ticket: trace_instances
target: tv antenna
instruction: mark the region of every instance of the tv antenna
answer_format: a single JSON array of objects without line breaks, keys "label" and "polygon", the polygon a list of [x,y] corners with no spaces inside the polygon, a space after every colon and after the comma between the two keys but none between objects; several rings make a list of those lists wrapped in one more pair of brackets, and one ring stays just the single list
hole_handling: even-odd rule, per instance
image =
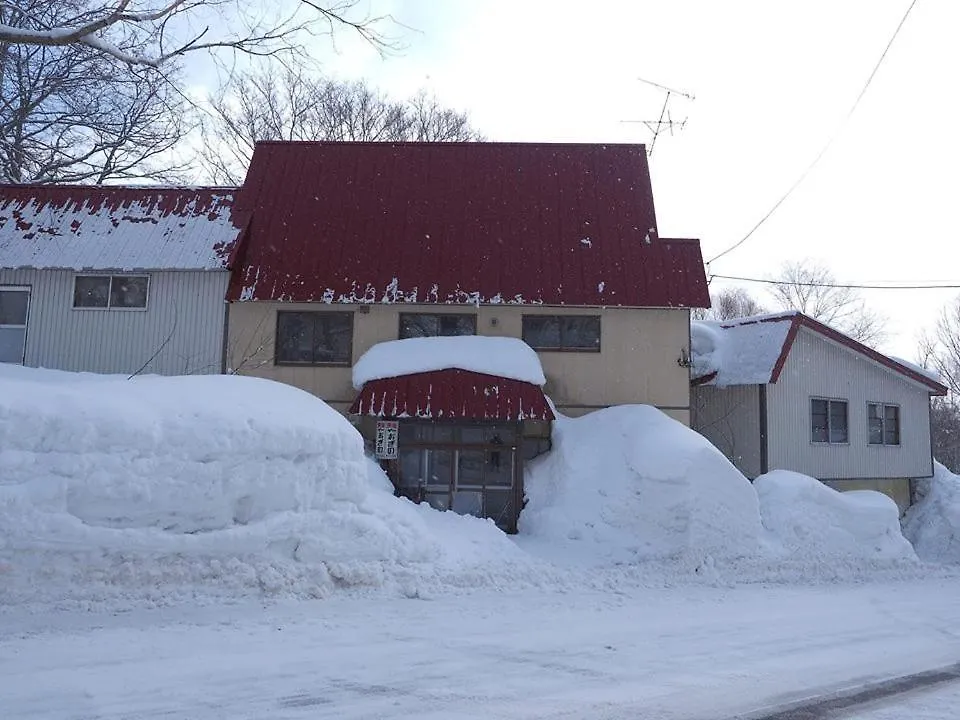
[{"label": "tv antenna", "polygon": [[662,132],[668,132],[672,136],[675,130],[683,130],[687,121],[686,117],[680,121],[673,120],[669,107],[671,98],[677,96],[690,101],[695,101],[695,96],[691,93],[682,91],[642,78],[637,78],[640,82],[653,87],[665,93],[664,100],[658,120],[625,120],[620,122],[642,124],[652,133],[652,139],[647,148],[647,156],[652,156],[658,138]]}]

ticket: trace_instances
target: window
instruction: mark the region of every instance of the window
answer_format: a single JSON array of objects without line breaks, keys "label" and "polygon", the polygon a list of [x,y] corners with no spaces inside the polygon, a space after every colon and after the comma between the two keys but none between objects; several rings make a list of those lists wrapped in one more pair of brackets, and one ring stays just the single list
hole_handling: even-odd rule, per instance
[{"label": "window", "polygon": [[900,444],[900,426],[899,407],[895,405],[878,403],[868,403],[867,407],[868,427],[868,441],[870,445],[889,445],[894,446]]},{"label": "window", "polygon": [[290,312],[282,311],[277,313],[277,327],[275,363],[280,364],[306,364],[313,365],[326,364],[349,365],[352,360],[353,313],[331,312]]},{"label": "window", "polygon": [[146,309],[149,281],[148,276],[108,275],[77,275],[75,281],[73,308],[90,308],[109,309]]},{"label": "window", "polygon": [[524,315],[522,321],[522,332],[523,340],[534,349],[541,350],[574,351],[586,351],[599,352],[601,325],[600,316],[566,316]]},{"label": "window", "polygon": [[811,402],[811,441],[817,443],[843,444],[848,442],[848,405],[847,401],[821,399],[813,398]]},{"label": "window", "polygon": [[400,313],[400,320],[399,337],[402,339],[422,337],[476,335],[476,316],[465,314],[424,314]]},{"label": "window", "polygon": [[0,362],[22,364],[24,360],[25,343],[29,302],[29,287],[0,286]]}]

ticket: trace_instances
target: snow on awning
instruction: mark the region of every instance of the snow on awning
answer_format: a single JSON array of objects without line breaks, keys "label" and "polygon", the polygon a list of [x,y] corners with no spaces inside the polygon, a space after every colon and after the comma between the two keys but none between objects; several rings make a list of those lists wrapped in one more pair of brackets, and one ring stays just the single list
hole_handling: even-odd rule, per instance
[{"label": "snow on awning", "polygon": [[515,422],[523,420],[553,420],[555,416],[540,387],[528,382],[458,369],[444,369],[430,372],[417,373],[366,381],[350,409],[351,414],[390,418],[490,420]]},{"label": "snow on awning", "polygon": [[477,336],[415,338],[384,342],[373,346],[358,360],[353,369],[353,387],[358,390],[373,380],[451,369],[457,369],[542,386],[546,382],[540,361],[535,351],[521,340],[514,338]]}]

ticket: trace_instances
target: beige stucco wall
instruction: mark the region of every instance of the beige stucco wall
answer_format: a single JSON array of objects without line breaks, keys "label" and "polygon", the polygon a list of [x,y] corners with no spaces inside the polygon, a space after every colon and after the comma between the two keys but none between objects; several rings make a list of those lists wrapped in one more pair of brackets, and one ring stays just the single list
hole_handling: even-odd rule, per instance
[{"label": "beige stucco wall", "polygon": [[902,478],[884,478],[882,479],[833,480],[822,481],[830,487],[841,492],[860,490],[869,490],[881,492],[895,501],[901,513],[904,513],[911,503],[910,480]]},{"label": "beige stucco wall", "polygon": [[400,312],[464,313],[477,314],[477,332],[481,335],[521,337],[523,314],[601,314],[601,353],[547,352],[539,353],[547,379],[545,391],[564,414],[577,415],[605,406],[641,402],[656,405],[679,421],[689,424],[689,370],[677,364],[682,352],[689,353],[689,317],[686,309],[572,308],[536,306],[486,305],[478,307],[422,305],[339,305],[251,302],[231,303],[228,318],[227,367],[233,371],[289,383],[317,395],[339,409],[344,411],[354,398],[350,367],[279,366],[274,364],[274,340],[277,310],[322,310],[354,312],[353,362],[377,342],[398,339]]}]

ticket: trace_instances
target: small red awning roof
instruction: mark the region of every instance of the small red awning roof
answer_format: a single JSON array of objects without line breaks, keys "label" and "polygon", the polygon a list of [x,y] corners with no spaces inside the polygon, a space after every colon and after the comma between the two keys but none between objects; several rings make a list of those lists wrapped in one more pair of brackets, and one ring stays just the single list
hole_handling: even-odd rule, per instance
[{"label": "small red awning roof", "polygon": [[551,420],[555,417],[540,387],[525,382],[457,369],[446,369],[369,381],[364,385],[349,410],[353,414],[389,418],[411,417],[433,419],[497,420],[504,421],[537,420]]}]

